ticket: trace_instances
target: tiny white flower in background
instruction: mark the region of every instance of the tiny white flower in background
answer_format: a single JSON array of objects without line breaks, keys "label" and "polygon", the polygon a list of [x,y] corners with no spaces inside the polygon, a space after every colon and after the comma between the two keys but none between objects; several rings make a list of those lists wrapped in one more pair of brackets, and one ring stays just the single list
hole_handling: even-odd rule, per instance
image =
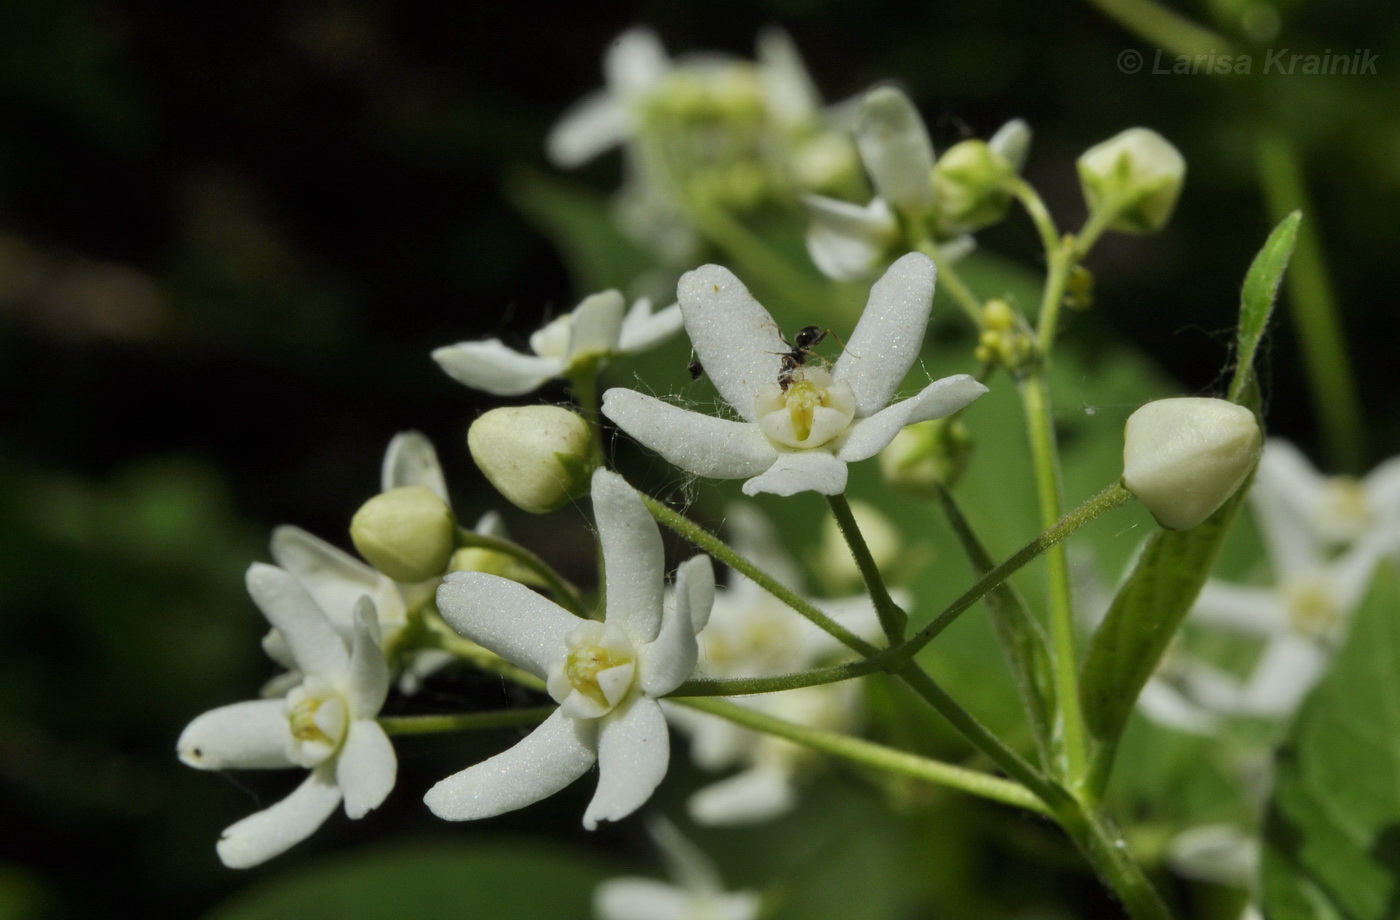
[{"label": "tiny white flower in background", "polygon": [[[811,758],[811,751],[782,739],[745,729],[731,722],[680,706],[666,705],[667,717],[690,737],[692,757],[699,766],[710,771],[740,768],[734,775],[698,791],[689,802],[690,817],[703,824],[734,824],[767,820],[788,811],[796,804],[799,775]],[[765,677],[805,670],[839,653],[845,647],[735,570],[730,572],[727,586],[717,590],[710,618],[699,636],[701,656],[696,672],[710,678]],[[859,720],[861,699],[859,682],[845,682],[731,699],[735,702],[793,722],[831,730],[851,730]],[[728,512],[732,544],[739,553],[791,589],[801,592],[801,581],[794,563],[782,550],[768,522],[751,507],[736,504]],[[863,595],[812,603],[857,634],[873,640],[881,631],[871,600]]]},{"label": "tiny white flower in background", "polygon": [[648,829],[661,852],[674,885],[645,878],[618,878],[603,882],[594,893],[594,910],[597,920],[755,920],[761,908],[761,896],[751,891],[727,892],[712,862],[670,824],[662,820],[652,820]]},{"label": "tiny white flower in background", "polygon": [[1167,859],[1173,869],[1183,876],[1246,890],[1250,888],[1258,872],[1260,857],[1260,845],[1257,837],[1232,824],[1212,824],[1194,827],[1175,835],[1167,845]]},{"label": "tiny white flower in background", "polygon": [[955,375],[929,383],[916,397],[888,404],[919,354],[928,321],[936,273],[928,257],[913,252],[898,260],[873,287],[866,309],[831,371],[815,366],[798,367],[786,388],[779,381],[783,354],[790,350],[773,319],[731,272],[717,265],[707,265],[683,275],[678,290],[681,312],[695,351],[718,392],[743,420],[735,421],[692,412],[635,391],[614,388],[604,393],[603,413],[631,436],[684,470],[712,478],[745,478],[744,494],[769,492],[785,496],[810,489],[830,496],[845,491],[848,463],[876,455],[907,425],[952,414],[987,390],[970,375]]},{"label": "tiny white flower in background", "polygon": [[[807,243],[810,256],[822,273],[841,281],[870,273],[906,241],[904,226],[923,228],[939,242],[943,256],[955,260],[970,251],[974,244],[965,231],[977,227],[939,214],[948,207],[960,213],[971,207],[967,202],[939,201],[938,184],[964,197],[970,187],[935,182],[935,156],[932,141],[916,107],[903,91],[887,86],[872,90],[863,99],[855,130],[859,153],[876,195],[864,206],[820,195],[806,195],[803,200],[810,220]],[[1023,167],[1030,143],[1030,128],[1019,118],[1003,126],[982,148],[986,164],[999,174],[1014,175]]]},{"label": "tiny white flower in background", "polygon": [[1330,476],[1319,473],[1296,446],[1282,439],[1270,439],[1266,442],[1254,483],[1254,495],[1267,502],[1271,513],[1292,516],[1297,524],[1311,532],[1321,544],[1349,545],[1376,530],[1384,530],[1400,536],[1400,456],[1382,463],[1360,480],[1346,476]]},{"label": "tiny white flower in background", "polygon": [[312,834],[343,801],[348,817],[358,819],[383,802],[395,783],[396,760],[392,745],[376,718],[389,690],[389,671],[380,646],[377,617],[372,602],[362,595],[356,603],[349,643],[324,611],[291,574],[271,565],[254,564],[246,574],[249,593],[284,641],[300,679],[281,699],[264,699],[225,706],[199,716],[184,730],[176,746],[180,759],[190,766],[207,770],[303,767],[312,772],[286,799],[225,829],[217,846],[219,857],[231,868],[249,868],[279,854]]},{"label": "tiny white flower in background", "polygon": [[582,620],[523,585],[484,573],[454,573],[446,578],[438,593],[438,606],[445,620],[458,632],[543,679],[560,707],[517,746],[438,782],[424,798],[430,809],[445,820],[467,820],[489,817],[529,805],[559,791],[598,763],[599,784],[582,822],[590,830],[601,820],[620,820],[644,804],[664,776],[669,760],[668,730],[657,698],[679,686],[693,671],[697,654],[695,627],[707,618],[715,587],[709,557],[696,556],[678,567],[673,605],[664,604],[663,547],[658,529],[636,492],[619,475],[600,469],[593,475],[592,498],[606,576],[606,618],[602,621]]},{"label": "tiny white flower in background", "polygon": [[627,311],[622,295],[614,289],[586,297],[575,310],[553,320],[530,336],[531,355],[507,347],[498,339],[464,342],[435,349],[431,355],[450,376],[468,386],[501,396],[521,395],[537,389],[550,379],[566,376],[588,362],[644,350],[659,343],[681,329],[681,316],[675,304],[653,314],[649,299],[640,299]]},{"label": "tiny white flower in background", "polygon": [[1302,528],[1280,504],[1280,497],[1269,489],[1251,492],[1251,501],[1272,569],[1272,587],[1245,586],[1212,579],[1205,584],[1190,615],[1193,623],[1217,627],[1263,640],[1263,652],[1249,675],[1235,706],[1238,714],[1277,717],[1291,714],[1324,672],[1349,628],[1350,622],[1369,585],[1378,561],[1397,547],[1394,535],[1384,530],[1373,531],[1339,555],[1329,556],[1308,529]]}]

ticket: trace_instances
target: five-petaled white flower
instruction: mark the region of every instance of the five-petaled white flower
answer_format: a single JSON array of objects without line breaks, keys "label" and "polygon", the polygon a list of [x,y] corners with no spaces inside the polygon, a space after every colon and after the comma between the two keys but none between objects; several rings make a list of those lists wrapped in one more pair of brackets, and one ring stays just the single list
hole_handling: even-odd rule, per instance
[{"label": "five-petaled white flower", "polygon": [[396,759],[392,745],[376,718],[389,690],[389,671],[379,644],[378,624],[372,601],[362,595],[355,603],[350,642],[346,641],[328,615],[288,572],[274,566],[255,563],[247,573],[247,588],[256,603],[281,636],[302,678],[284,697],[233,704],[202,714],[187,726],[176,745],[181,761],[200,769],[305,767],[311,771],[306,780],[284,800],[225,829],[217,846],[219,857],[231,868],[249,868],[279,854],[312,834],[343,800],[348,817],[358,819],[383,802],[395,783]]},{"label": "five-petaled white flower", "polygon": [[845,491],[848,463],[876,455],[907,425],[952,414],[987,390],[968,374],[935,380],[911,398],[887,406],[919,353],[930,312],[936,273],[930,258],[912,252],[898,260],[872,288],[867,307],[832,370],[808,365],[784,369],[784,355],[793,347],[784,342],[773,319],[731,272],[717,265],[707,265],[683,275],[678,288],[680,307],[693,347],[719,393],[742,418],[739,422],[689,411],[634,391],[613,388],[604,395],[603,412],[624,431],[674,464],[698,475],[717,478],[747,478],[743,492],[788,495],[811,489],[830,496]]},{"label": "five-petaled white flower", "polygon": [[838,280],[858,277],[876,268],[897,249],[907,227],[921,228],[940,242],[945,257],[956,258],[971,250],[974,241],[966,234],[989,221],[989,212],[977,200],[992,194],[997,176],[1013,176],[1024,165],[1030,142],[1030,128],[1020,118],[1003,125],[983,146],[979,141],[954,153],[944,175],[936,172],[934,150],[928,131],[912,102],[902,91],[885,85],[866,95],[856,129],[858,152],[876,194],[866,206],[819,195],[806,195],[804,201],[810,220],[807,243],[812,260],[823,273]]},{"label": "five-petaled white flower", "polygon": [[1216,626],[1264,640],[1263,650],[1237,697],[1214,705],[1220,711],[1229,703],[1238,715],[1283,717],[1292,713],[1324,672],[1336,649],[1340,646],[1381,558],[1397,549],[1393,529],[1373,529],[1334,557],[1312,528],[1299,525],[1293,496],[1275,489],[1273,477],[1267,477],[1250,492],[1251,504],[1269,557],[1274,583],[1272,587],[1254,587],[1212,580],[1205,583],[1191,615],[1195,624]]},{"label": "five-petaled white flower", "polygon": [[679,309],[674,305],[653,313],[649,299],[641,298],[628,311],[621,293],[613,289],[586,297],[573,312],[557,317],[530,336],[530,347],[534,354],[525,354],[508,347],[498,339],[464,342],[435,349],[431,355],[446,372],[462,384],[497,395],[514,396],[532,392],[550,379],[571,374],[588,362],[648,349],[677,332],[682,324]]},{"label": "five-petaled white flower", "polygon": [[649,822],[649,830],[661,852],[674,884],[638,877],[617,878],[603,882],[594,893],[594,913],[598,920],[755,920],[763,903],[760,894],[751,891],[727,892],[715,867],[705,854],[687,840],[668,822],[658,819]]},{"label": "five-petaled white flower", "polygon": [[520,584],[483,573],[455,573],[444,579],[437,600],[444,619],[458,632],[547,681],[547,689],[560,707],[517,746],[439,782],[424,797],[431,811],[446,820],[469,820],[497,815],[538,801],[569,785],[598,762],[599,784],[582,822],[592,830],[600,820],[618,820],[632,813],[649,798],[668,768],[669,752],[667,724],[656,698],[676,688],[692,673],[696,660],[695,624],[707,618],[714,593],[713,571],[707,556],[693,557],[678,568],[672,605],[664,604],[663,547],[659,532],[638,494],[619,475],[600,469],[593,476],[592,497],[606,575],[606,616],[603,621],[583,620]]},{"label": "five-petaled white flower", "polygon": [[1312,533],[1321,544],[1349,545],[1378,529],[1400,536],[1400,457],[1388,459],[1360,480],[1347,476],[1329,476],[1319,473],[1296,446],[1282,439],[1271,439],[1266,442],[1255,479],[1254,494],[1266,498],[1280,515],[1292,515],[1296,523]]}]

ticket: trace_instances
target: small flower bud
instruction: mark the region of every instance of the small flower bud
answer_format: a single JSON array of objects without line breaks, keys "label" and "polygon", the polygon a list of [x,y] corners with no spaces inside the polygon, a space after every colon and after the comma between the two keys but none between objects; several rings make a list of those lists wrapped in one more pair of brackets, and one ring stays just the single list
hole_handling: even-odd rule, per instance
[{"label": "small flower bud", "polygon": [[936,496],[938,487],[951,488],[966,468],[973,446],[971,437],[962,421],[946,418],[917,423],[903,429],[879,456],[880,469],[886,481],[893,487],[916,497],[928,499]]},{"label": "small flower bud", "polygon": [[1187,529],[1197,526],[1219,508],[1239,487],[1258,460],[1262,439],[1258,424],[1251,410],[1220,399],[1187,397],[1160,400],[1144,405],[1130,416],[1125,426],[1124,485],[1148,508],[1161,526],[1168,529]]},{"label": "small flower bud", "polygon": [[970,139],[961,142],[948,149],[937,161],[932,174],[932,179],[941,236],[952,236],[998,223],[1005,215],[1012,199],[1006,183],[1015,175],[1014,166],[982,140]]},{"label": "small flower bud", "polygon": [[381,572],[396,581],[417,582],[442,574],[454,547],[456,522],[451,510],[443,499],[425,486],[413,485],[393,489],[372,498],[361,507],[352,520],[350,531],[353,543],[362,556]]},{"label": "small flower bud", "polygon": [[1162,136],[1146,128],[1132,128],[1087,150],[1077,161],[1084,197],[1092,214],[1107,209],[1112,213],[1106,228],[1129,233],[1148,233],[1161,229],[1170,218],[1184,181],[1186,164],[1179,151]]},{"label": "small flower bud", "polygon": [[593,467],[590,432],[586,421],[574,412],[555,406],[498,407],[485,413],[470,426],[467,439],[470,452],[481,471],[503,496],[522,509],[534,513],[547,513],[587,494]]}]

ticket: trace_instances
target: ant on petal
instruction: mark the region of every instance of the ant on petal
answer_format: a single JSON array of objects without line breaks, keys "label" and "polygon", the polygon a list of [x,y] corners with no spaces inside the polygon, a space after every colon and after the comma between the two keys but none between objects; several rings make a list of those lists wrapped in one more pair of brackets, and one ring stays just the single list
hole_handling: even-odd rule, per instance
[{"label": "ant on petal", "polygon": [[781,365],[778,380],[781,389],[785,392],[793,382],[795,373],[804,365],[808,358],[816,356],[815,347],[829,334],[836,337],[830,329],[823,329],[818,326],[810,325],[804,327],[797,332],[792,343],[784,343],[790,345],[790,351],[781,355]]}]

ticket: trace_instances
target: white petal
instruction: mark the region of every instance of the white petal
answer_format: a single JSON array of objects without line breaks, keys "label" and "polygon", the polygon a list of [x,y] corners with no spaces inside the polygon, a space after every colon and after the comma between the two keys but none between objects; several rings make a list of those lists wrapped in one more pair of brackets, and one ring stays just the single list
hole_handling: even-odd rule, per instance
[{"label": "white petal", "polygon": [[672,69],[670,59],[655,32],[648,28],[636,27],[620,35],[612,44],[605,55],[604,68],[607,87],[620,99],[627,100],[636,95],[652,90]]},{"label": "white petal", "polygon": [[1275,577],[1281,580],[1298,571],[1316,568],[1321,562],[1322,553],[1318,537],[1302,509],[1294,506],[1298,496],[1281,491],[1275,481],[1256,481],[1249,496],[1253,513],[1258,525]]},{"label": "white petal", "polygon": [[671,405],[636,391],[614,388],[604,394],[602,412],[631,437],[678,467],[701,476],[713,478],[738,478],[752,476],[768,468],[777,456],[777,451],[756,425],[705,415]]},{"label": "white petal", "polygon": [[470,820],[493,816],[517,809],[541,800],[563,789],[589,770],[595,760],[595,722],[577,720],[558,710],[513,747],[439,782],[425,795],[424,801],[434,814],[446,820]]},{"label": "white petal", "polygon": [[[698,644],[690,610],[691,602],[704,600],[704,577],[701,570],[709,572],[709,592],[711,602],[713,595],[713,576],[708,557],[698,555],[687,562],[690,568],[687,578],[689,585],[678,580],[674,600],[674,606],[668,609],[660,632],[655,641],[640,650],[643,657],[641,681],[642,690],[651,697],[661,696],[675,689],[694,672],[698,656]],[[704,612],[708,617],[708,606]]]},{"label": "white petal", "polygon": [[681,887],[693,893],[720,893],[724,886],[716,868],[704,852],[684,837],[671,822],[662,817],[650,817],[647,821],[647,830],[660,851],[668,875],[679,883]]},{"label": "white petal", "polygon": [[1373,510],[1389,516],[1392,522],[1400,510],[1400,457],[1394,457],[1378,465],[1365,478],[1363,482],[1368,502]]},{"label": "white petal", "polygon": [[599,920],[692,920],[695,916],[693,895],[677,886],[654,880],[639,878],[616,878],[603,881],[595,891],[593,905],[594,913]]},{"label": "white petal", "polygon": [[249,593],[272,625],[280,632],[300,670],[307,675],[334,679],[344,674],[348,665],[348,652],[340,636],[324,612],[291,574],[278,567],[255,562],[248,570],[245,579]]},{"label": "white petal", "polygon": [[278,566],[288,571],[309,594],[338,630],[347,635],[351,628],[354,608],[361,596],[370,596],[383,623],[401,623],[404,617],[402,601],[392,581],[367,564],[324,540],[294,526],[280,526],[274,530],[271,542],[271,553]]},{"label": "white petal", "polygon": [[915,107],[904,93],[892,87],[880,87],[867,94],[861,108],[856,134],[858,149],[878,195],[897,210],[921,214],[931,208],[934,202],[931,179],[934,157],[928,133]]},{"label": "white petal", "polygon": [[769,27],[760,31],[757,43],[758,74],[767,108],[778,124],[785,127],[800,127],[819,116],[821,103],[820,97],[794,42],[786,32],[778,28]]},{"label": "white petal", "polygon": [[487,511],[476,523],[473,528],[473,532],[479,535],[491,537],[498,539],[508,539],[508,534],[503,519],[499,513],[492,511]]},{"label": "white petal", "polygon": [[1286,632],[1289,626],[1283,598],[1279,594],[1267,589],[1246,587],[1210,579],[1203,587],[1190,614],[1195,622],[1220,626],[1247,634],[1268,637]]},{"label": "white petal", "polygon": [[1175,836],[1168,845],[1168,860],[1173,869],[1185,876],[1245,890],[1249,889],[1259,867],[1259,844],[1257,839],[1246,834],[1240,828],[1226,824],[1196,826]]},{"label": "white petal", "polygon": [[585,97],[570,107],[550,131],[546,141],[546,152],[550,161],[559,168],[569,169],[577,167],[625,141],[632,132],[632,122],[628,111],[609,92],[595,92]]},{"label": "white petal", "polygon": [[678,302],[654,313],[651,312],[651,301],[647,298],[642,298],[637,301],[624,319],[618,347],[619,352],[630,353],[646,350],[676,334],[682,327],[683,321]]},{"label": "white petal", "polygon": [[601,721],[598,739],[599,784],[582,820],[586,829],[594,830],[600,820],[616,821],[629,815],[648,800],[665,775],[669,760],[669,735],[661,708],[655,700],[645,697],[635,697],[625,708],[617,710]]},{"label": "white petal", "polygon": [[1220,722],[1215,715],[1183,697],[1177,690],[1163,680],[1149,680],[1143,688],[1137,702],[1145,716],[1157,724],[1180,731],[1196,734],[1209,735],[1214,733]]},{"label": "white petal", "polygon": [[864,207],[852,203],[814,195],[807,195],[802,199],[810,220],[806,241],[809,255],[822,274],[837,280],[847,280],[860,277],[873,270],[894,246],[898,236],[898,225],[886,202],[878,197]]},{"label": "white petal", "polygon": [[846,461],[853,462],[865,459],[884,449],[905,426],[919,422],[948,416],[964,407],[987,391],[986,387],[968,375],[955,375],[932,382],[917,395],[889,406],[869,417],[857,419],[850,427],[837,452],[837,456]]},{"label": "white petal", "polygon": [[677,570],[674,587],[676,598],[677,611],[684,614],[694,632],[698,633],[708,622],[716,593],[716,586],[713,566],[708,556],[697,555],[680,564]]},{"label": "white petal", "polygon": [[342,796],[328,769],[319,768],[312,772],[304,782],[285,799],[231,826],[224,831],[217,846],[217,851],[224,864],[231,868],[250,868],[280,854],[310,836],[340,804]]},{"label": "white petal", "polygon": [[924,341],[936,278],[936,269],[931,259],[921,253],[908,253],[895,262],[872,287],[866,307],[835,365],[832,378],[847,382],[855,393],[858,418],[872,415],[887,405],[916,359]]},{"label": "white petal", "polygon": [[536,389],[549,379],[562,373],[565,364],[558,358],[523,354],[507,347],[497,338],[481,341],[464,342],[435,349],[431,355],[447,374],[467,386],[500,396],[522,395]]},{"label": "white petal", "polygon": [[797,798],[788,775],[771,769],[758,768],[742,772],[705,788],[692,795],[688,803],[689,814],[697,824],[720,825],[764,822],[789,811],[795,806]]},{"label": "white petal", "polygon": [[359,819],[383,802],[395,784],[397,761],[392,743],[381,726],[371,719],[360,719],[350,724],[345,741],[336,761],[336,780],[344,795],[346,813],[352,819]]},{"label": "white petal", "polygon": [[1269,643],[1250,678],[1244,693],[1243,710],[1252,714],[1282,717],[1290,716],[1325,672],[1331,660],[1326,651],[1310,640],[1290,635],[1280,637]]},{"label": "white petal", "polygon": [[421,433],[414,430],[397,434],[391,441],[384,458],[381,476],[381,491],[386,492],[403,486],[422,485],[447,502],[449,498],[439,458],[431,441]]},{"label": "white petal", "polygon": [[1373,531],[1360,539],[1348,550],[1331,562],[1328,567],[1334,589],[1337,606],[1345,614],[1349,614],[1359,606],[1372,582],[1376,566],[1385,555],[1397,550],[1393,535],[1380,531]]},{"label": "white petal", "polygon": [[827,451],[818,449],[813,450],[782,453],[767,471],[745,482],[741,491],[750,496],[765,492],[785,496],[811,490],[827,495],[841,494],[845,489],[848,475],[846,463]]},{"label": "white petal", "polygon": [[437,593],[437,604],[444,619],[457,632],[542,678],[546,676],[550,665],[567,654],[565,637],[582,622],[579,618],[521,584],[496,576],[475,572],[458,572],[447,575]]},{"label": "white petal", "polygon": [[692,345],[707,374],[722,397],[747,421],[756,421],[754,398],[760,388],[776,381],[781,365],[781,355],[789,350],[771,316],[731,271],[710,263],[683,275],[678,285],[678,301]]},{"label": "white petal", "polygon": [[353,719],[371,718],[377,715],[387,696],[390,676],[388,665],[380,643],[378,624],[373,606],[368,598],[361,598],[356,610],[356,623],[352,639],[348,680],[348,693]]},{"label": "white petal", "polygon": [[1290,442],[1277,438],[1271,438],[1266,441],[1256,472],[1255,488],[1266,490],[1299,515],[1305,516],[1308,508],[1316,507],[1324,499],[1326,478],[1319,474],[1302,452]]},{"label": "white petal", "polygon": [[625,302],[620,292],[616,290],[609,290],[586,297],[572,313],[571,336],[566,360],[570,362],[577,358],[600,354],[611,354],[617,350],[621,334]]},{"label": "white petal", "polygon": [[658,527],[635,490],[619,475],[600,468],[592,478],[592,499],[606,576],[606,622],[621,628],[637,646],[643,645],[655,639],[660,628],[664,586],[664,551]]},{"label": "white petal", "polygon": [[268,699],[237,703],[211,710],[194,719],[183,731],[177,743],[177,753],[182,762],[194,768],[212,770],[251,768],[285,768],[293,765],[289,752],[291,738],[285,703],[282,699]]},{"label": "white petal", "polygon": [[1029,125],[1022,119],[1017,118],[1007,122],[988,140],[988,147],[1008,162],[1017,174],[1022,170],[1028,154],[1031,141],[1031,131]]}]

